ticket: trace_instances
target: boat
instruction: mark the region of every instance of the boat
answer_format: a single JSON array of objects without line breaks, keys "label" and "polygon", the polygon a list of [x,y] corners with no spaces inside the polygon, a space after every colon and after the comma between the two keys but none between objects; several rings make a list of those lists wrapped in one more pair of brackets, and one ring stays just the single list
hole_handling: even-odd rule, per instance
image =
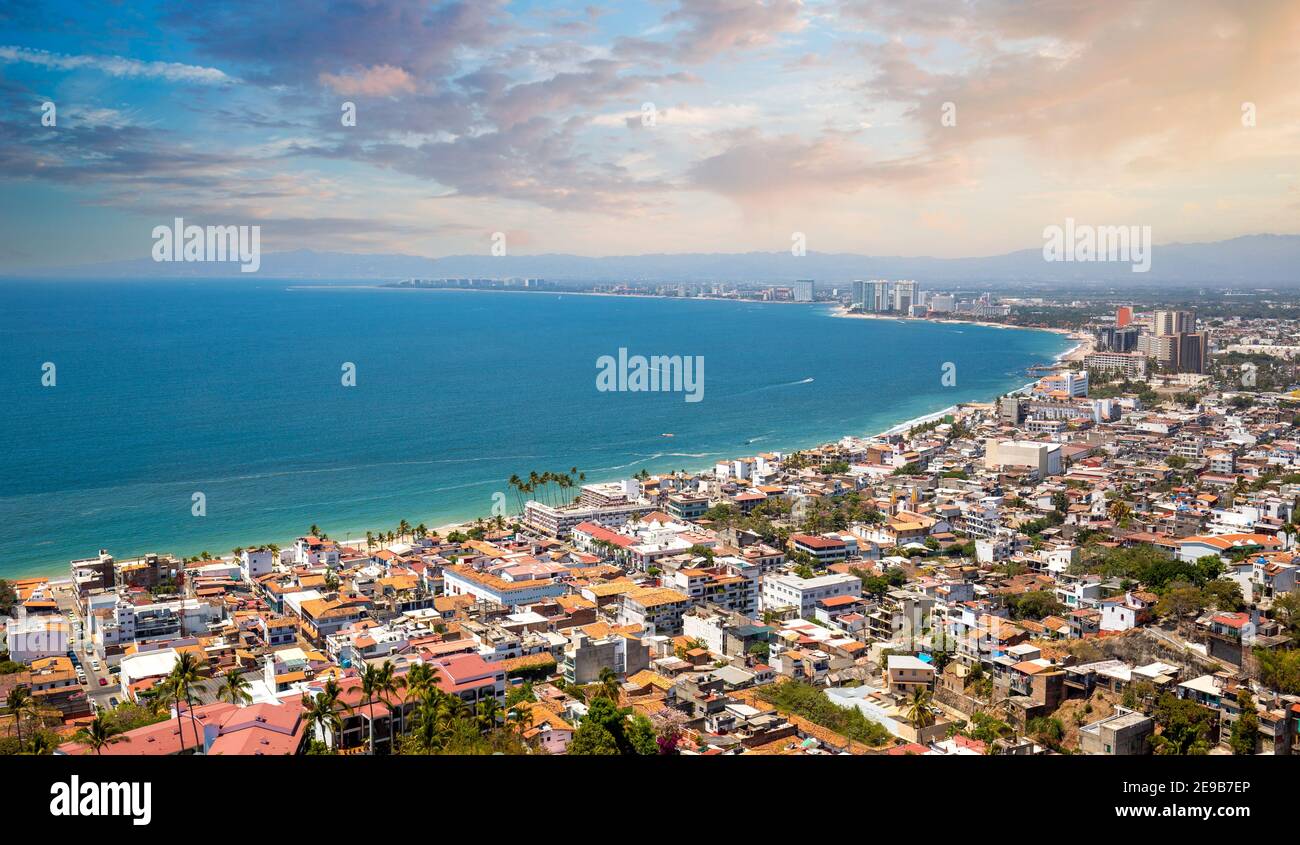
[{"label": "boat", "polygon": [[672,433],[663,433],[662,432],[661,437],[666,437],[670,438],[676,436]]}]

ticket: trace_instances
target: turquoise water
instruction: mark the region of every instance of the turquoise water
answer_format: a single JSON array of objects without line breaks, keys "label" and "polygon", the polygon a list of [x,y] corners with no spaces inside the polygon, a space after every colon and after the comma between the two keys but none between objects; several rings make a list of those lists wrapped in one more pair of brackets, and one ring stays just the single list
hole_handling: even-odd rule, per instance
[{"label": "turquoise water", "polygon": [[[960,401],[986,399],[1026,383],[1025,367],[1050,360],[1071,344],[1059,334],[920,322],[833,318],[827,307],[568,295],[315,287],[262,279],[229,281],[0,283],[0,401],[4,408],[0,457],[0,576],[67,573],[67,562],[105,548],[119,557],[152,551],[192,554],[293,538],[314,523],[340,540],[407,521],[432,526],[489,513],[495,491],[515,500],[506,478],[578,466],[590,481],[618,479],[646,467],[650,472],[707,467],[720,458],[816,445],[850,433],[868,434]],[[688,403],[681,392],[599,392],[596,360],[622,347],[630,354],[704,356],[704,400]],[[957,387],[940,382],[944,362],[956,364]],[[356,387],[341,385],[343,363],[356,365]],[[56,386],[41,386],[43,363],[55,364]],[[206,517],[192,516],[193,493],[206,496]]]}]

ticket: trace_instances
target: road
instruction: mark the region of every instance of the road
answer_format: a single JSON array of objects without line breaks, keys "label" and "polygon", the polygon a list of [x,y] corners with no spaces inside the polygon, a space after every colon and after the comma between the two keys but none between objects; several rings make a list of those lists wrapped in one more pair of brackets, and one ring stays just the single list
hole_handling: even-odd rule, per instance
[{"label": "road", "polygon": [[[81,607],[78,601],[73,587],[62,586],[55,589],[55,599],[60,611],[66,617],[71,612],[73,630],[72,649],[76,654],[87,680],[85,690],[96,710],[112,707],[108,699],[120,700],[120,689],[113,683],[109,669],[101,664],[101,669],[97,671],[93,667],[93,662],[96,658],[89,646],[89,642],[77,635],[85,630],[84,620],[81,615]],[[109,679],[102,687],[99,682],[101,678]]]}]

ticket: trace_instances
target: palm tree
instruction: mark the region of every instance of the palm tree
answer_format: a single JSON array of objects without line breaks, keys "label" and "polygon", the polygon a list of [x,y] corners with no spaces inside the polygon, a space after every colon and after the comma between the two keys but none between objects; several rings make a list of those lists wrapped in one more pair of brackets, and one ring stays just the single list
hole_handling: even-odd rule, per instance
[{"label": "palm tree", "polygon": [[366,544],[367,550],[373,548],[375,541],[374,535],[373,531],[366,531]]},{"label": "palm tree", "polygon": [[304,716],[309,726],[317,729],[323,736],[328,730],[333,746],[337,747],[343,730],[343,721],[338,712],[337,703],[339,692],[337,683],[332,680],[326,682],[325,689],[313,697],[305,692],[302,697],[302,705],[304,709]]},{"label": "palm tree", "polygon": [[1118,525],[1125,521],[1131,514],[1131,509],[1128,504],[1123,500],[1118,498],[1111,501],[1107,508],[1108,514],[1112,520]]},{"label": "palm tree", "polygon": [[374,733],[374,717],[373,706],[377,697],[390,709],[390,739],[393,734],[397,717],[388,699],[389,695],[396,693],[399,685],[404,685],[404,681],[395,679],[391,661],[385,661],[380,668],[368,663],[362,671],[361,680],[362,699],[369,708],[369,753],[373,756],[375,752]]},{"label": "palm tree", "polygon": [[399,538],[407,536],[412,528],[405,518],[399,521],[398,532]]},{"label": "palm tree", "polygon": [[935,717],[930,705],[932,697],[930,691],[923,687],[918,687],[913,690],[907,715],[908,721],[919,730],[935,724]]},{"label": "palm tree", "polygon": [[616,705],[619,703],[619,696],[621,687],[617,673],[608,667],[603,667],[599,673],[598,680],[600,687],[596,694],[607,698]]},{"label": "palm tree", "polygon": [[320,529],[317,525],[313,523],[309,529],[309,535],[316,537],[319,537],[320,533]]},{"label": "palm tree", "polygon": [[[197,753],[202,753],[202,742],[190,695],[192,687],[201,680],[199,660],[190,652],[186,651],[180,653],[167,680],[175,687],[176,695],[178,724],[180,724],[181,708],[179,704],[183,701],[190,715],[191,726],[195,737]],[[182,730],[182,751],[184,750],[183,729]]]},{"label": "palm tree", "polygon": [[407,672],[405,678],[408,699],[423,701],[436,697],[440,691],[437,686],[438,674],[437,668],[425,663],[418,663]]},{"label": "palm tree", "polygon": [[24,715],[30,713],[33,702],[30,690],[27,686],[17,686],[9,694],[7,698],[7,706],[14,715],[16,735],[20,749],[22,745],[21,727]]},{"label": "palm tree", "polygon": [[250,685],[243,673],[237,668],[232,668],[225,673],[217,694],[218,699],[227,701],[236,705],[246,704],[252,702],[252,696],[249,691]]},{"label": "palm tree", "polygon": [[39,756],[52,754],[56,746],[48,733],[40,732],[36,732],[31,738],[28,744],[26,752],[20,752],[28,755]]},{"label": "palm tree", "polygon": [[121,741],[130,741],[127,737],[121,736],[122,730],[108,715],[106,711],[100,710],[88,725],[78,730],[73,737],[74,741],[79,742],[95,752],[97,756],[101,755],[102,749],[113,743]]},{"label": "palm tree", "polygon": [[506,721],[507,725],[512,727],[517,733],[521,734],[531,726],[532,722],[532,710],[525,704],[521,702],[511,707],[507,712],[506,717]]},{"label": "palm tree", "polygon": [[496,727],[502,709],[494,696],[480,701],[476,709],[476,717],[480,731],[486,732]]},{"label": "palm tree", "polygon": [[412,714],[410,727],[406,734],[410,743],[420,751],[433,752],[441,748],[445,734],[440,703],[433,699],[426,699],[421,701]]},{"label": "palm tree", "polygon": [[415,534],[418,538],[422,539],[428,535],[428,529],[422,521],[414,529]]}]

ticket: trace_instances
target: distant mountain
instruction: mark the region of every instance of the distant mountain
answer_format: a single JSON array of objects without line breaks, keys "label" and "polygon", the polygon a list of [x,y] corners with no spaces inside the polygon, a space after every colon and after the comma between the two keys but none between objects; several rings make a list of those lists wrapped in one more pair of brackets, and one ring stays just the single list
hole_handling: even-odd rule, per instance
[{"label": "distant mountain", "polygon": [[287,278],[328,280],[478,278],[541,278],[556,281],[645,282],[786,282],[800,278],[835,284],[863,278],[912,278],[925,282],[957,283],[1058,282],[1162,283],[1269,286],[1300,286],[1300,235],[1261,234],[1208,243],[1155,245],[1149,272],[1133,273],[1129,264],[1101,262],[1073,263],[1045,261],[1039,248],[993,256],[950,259],[927,257],[885,257],[811,252],[798,258],[786,252],[652,254],[629,256],[589,257],[561,254],[509,256],[463,255],[433,259],[407,255],[322,252],[307,250],[263,254],[258,274],[242,274],[234,263],[155,263],[149,258],[11,275],[24,278],[185,278],[202,277]]}]

